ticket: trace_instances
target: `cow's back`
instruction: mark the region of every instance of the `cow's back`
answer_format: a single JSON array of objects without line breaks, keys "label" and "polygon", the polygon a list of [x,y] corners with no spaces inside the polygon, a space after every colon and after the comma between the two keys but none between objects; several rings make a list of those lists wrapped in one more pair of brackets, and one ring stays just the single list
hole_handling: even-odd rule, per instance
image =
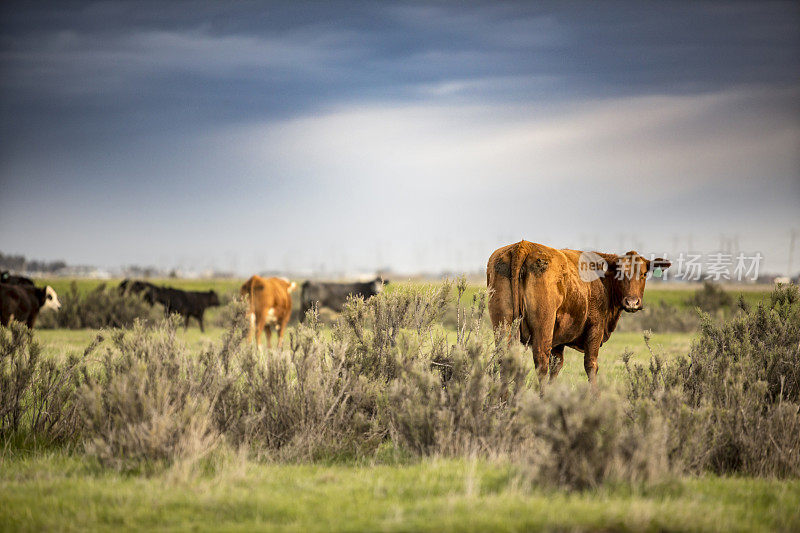
[{"label": "cow's back", "polygon": [[36,290],[24,285],[0,283],[0,324],[7,326],[12,316],[16,320],[22,322],[33,322],[38,314],[39,308],[39,303],[34,292]]},{"label": "cow's back", "polygon": [[[492,253],[487,264],[487,287],[489,291],[489,308],[490,316],[496,328],[503,321],[509,323],[519,316],[519,308],[515,314],[512,276],[517,276],[519,297],[534,286],[541,292],[547,292],[551,287],[555,289],[560,275],[566,267],[567,259],[561,251],[542,245],[525,241],[501,247]],[[544,298],[547,294],[533,295],[538,300]],[[516,305],[521,307],[521,300]]]},{"label": "cow's back", "polygon": [[294,288],[294,284],[282,278],[270,278],[266,280],[269,284],[271,293],[276,306],[281,308],[285,312],[291,312],[292,303],[291,292]]},{"label": "cow's back", "polygon": [[[504,323],[509,324],[518,317],[522,317],[522,341],[526,339],[528,333],[542,316],[557,315],[556,328],[566,337],[579,334],[587,318],[589,295],[589,288],[578,276],[577,263],[578,257],[569,250],[559,250],[535,243],[522,241],[498,249],[491,255],[487,267],[487,287],[489,291],[489,312],[492,323],[495,329]],[[517,276],[517,297],[515,300],[512,279]]]},{"label": "cow's back", "polygon": [[378,294],[378,292],[375,288],[375,282],[354,282],[350,283],[316,282],[306,281],[303,285],[301,299],[302,305],[304,309],[310,308],[313,303],[318,302],[321,307],[327,307],[338,312],[342,310],[349,296],[360,297],[367,299]]},{"label": "cow's back", "polygon": [[248,298],[251,312],[259,312],[273,309],[284,312],[291,311],[292,304],[290,290],[293,285],[289,282],[280,278],[264,278],[254,275],[243,285],[241,290],[242,296]]}]

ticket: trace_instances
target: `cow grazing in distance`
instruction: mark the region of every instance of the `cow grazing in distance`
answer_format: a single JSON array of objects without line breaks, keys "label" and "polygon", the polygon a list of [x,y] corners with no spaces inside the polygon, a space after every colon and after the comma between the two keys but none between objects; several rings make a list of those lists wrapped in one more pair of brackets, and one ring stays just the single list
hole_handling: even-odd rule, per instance
[{"label": "cow grazing in distance", "polygon": [[169,287],[162,287],[143,281],[125,279],[120,284],[119,289],[120,293],[129,293],[141,295],[144,300],[151,305],[159,303],[164,306],[165,314],[177,313],[185,318],[185,329],[188,329],[190,318],[196,318],[202,331],[204,332],[204,313],[207,308],[220,305],[219,298],[215,291],[186,291]]},{"label": "cow grazing in distance", "polygon": [[264,329],[267,342],[267,347],[271,349],[271,327],[274,325],[278,331],[278,346],[281,346],[286,327],[291,317],[292,303],[291,294],[296,287],[296,283],[283,278],[265,278],[255,275],[242,285],[240,291],[241,295],[248,303],[248,316],[250,323],[251,335],[257,347],[261,351],[260,336]]},{"label": "cow grazing in distance", "polygon": [[189,322],[192,317],[196,318],[199,323],[201,331],[204,332],[204,324],[203,319],[205,310],[209,307],[220,306],[219,298],[215,291],[211,290],[207,291],[185,291],[168,287],[156,287],[152,294],[155,301],[164,305],[166,314],[177,313],[181,315],[185,318],[185,329],[188,329]]},{"label": "cow grazing in distance", "polygon": [[124,279],[120,284],[118,288],[120,294],[131,294],[140,295],[148,303],[153,305],[155,302],[153,291],[159,287],[148,282],[137,280]]},{"label": "cow grazing in distance", "polygon": [[[598,369],[598,350],[615,329],[622,311],[633,312],[643,309],[643,295],[647,273],[670,267],[670,262],[660,258],[649,261],[632,250],[622,256],[611,254],[564,249],[560,250],[522,240],[518,243],[502,247],[492,253],[487,266],[487,284],[489,291],[489,313],[494,328],[507,327],[520,318],[519,330],[513,332],[526,345],[532,347],[534,362],[541,382],[549,372],[551,382],[562,369],[564,347],[570,347],[584,353],[584,367],[589,381],[595,386]],[[548,369],[552,354],[553,366]]]},{"label": "cow grazing in distance", "polygon": [[38,288],[24,284],[19,285],[7,283],[0,283],[0,324],[7,327],[11,320],[15,320],[25,323],[28,328],[33,328],[41,310],[48,308],[58,311],[61,306],[56,293],[52,287]]},{"label": "cow grazing in distance", "polygon": [[341,311],[349,296],[361,297],[367,299],[380,293],[387,282],[378,276],[375,280],[364,282],[340,283],[305,281],[302,286],[301,299],[300,320],[303,321],[308,310],[316,304],[320,307],[326,307],[336,312]]}]

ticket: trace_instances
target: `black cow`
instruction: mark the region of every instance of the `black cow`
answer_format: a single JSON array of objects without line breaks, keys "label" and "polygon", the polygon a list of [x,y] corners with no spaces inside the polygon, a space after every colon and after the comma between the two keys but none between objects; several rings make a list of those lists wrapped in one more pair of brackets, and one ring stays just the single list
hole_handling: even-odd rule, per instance
[{"label": "black cow", "polygon": [[120,294],[134,294],[142,296],[146,302],[152,305],[156,303],[154,296],[154,290],[158,288],[157,286],[147,282],[136,280],[125,279],[120,284],[118,288]]},{"label": "black cow", "polygon": [[384,285],[388,283],[380,278],[368,282],[338,283],[305,281],[302,286],[301,295],[301,304],[300,321],[304,320],[307,311],[313,307],[315,303],[320,307],[325,307],[340,313],[349,295],[361,296],[365,299],[378,294],[382,291]]},{"label": "black cow", "polygon": [[22,276],[13,275],[8,271],[2,271],[0,274],[0,283],[10,284],[15,285],[20,285],[34,287],[34,282],[29,278]]},{"label": "black cow", "polygon": [[46,308],[58,310],[61,306],[56,293],[52,287],[39,288],[25,283],[20,284],[0,283],[0,324],[7,327],[12,319],[25,323],[29,329],[33,327],[41,309]]},{"label": "black cow", "polygon": [[185,317],[185,329],[187,329],[191,317],[197,318],[201,331],[204,331],[204,325],[203,318],[205,310],[209,307],[221,305],[218,296],[213,290],[205,291],[186,291],[169,287],[162,287],[143,281],[134,281],[125,279],[120,285],[120,292],[127,292],[141,295],[143,299],[151,305],[158,303],[163,304],[166,314],[177,313]]}]

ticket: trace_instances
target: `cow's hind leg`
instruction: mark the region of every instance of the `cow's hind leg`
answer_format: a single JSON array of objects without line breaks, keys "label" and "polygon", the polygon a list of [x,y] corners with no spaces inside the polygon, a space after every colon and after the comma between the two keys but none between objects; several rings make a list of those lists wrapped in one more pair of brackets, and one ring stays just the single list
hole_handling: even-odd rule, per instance
[{"label": "cow's hind leg", "polygon": [[266,338],[267,348],[270,349],[271,347],[271,342],[272,332],[270,326],[266,325],[265,325],[264,329]]},{"label": "cow's hind leg", "polygon": [[263,314],[259,314],[258,317],[255,313],[251,315],[251,325],[253,333],[254,342],[259,352],[262,350],[261,341],[261,332],[264,328],[266,320]]},{"label": "cow's hind leg", "polygon": [[560,372],[563,366],[564,362],[564,345],[553,348],[551,352],[550,368],[549,372],[549,378],[550,382],[554,381]]},{"label": "cow's hind leg", "polygon": [[533,352],[534,363],[538,374],[540,383],[544,385],[544,380],[548,373],[550,356],[552,351],[552,342],[555,325],[556,312],[545,308],[532,309],[526,321],[531,334],[530,344]]},{"label": "cow's hind leg", "polygon": [[279,325],[278,345],[279,349],[282,345],[282,344],[286,328],[290,319],[290,313],[286,313],[286,315],[283,319]]},{"label": "cow's hind leg", "polygon": [[251,342],[256,343],[257,330],[256,327],[256,316],[254,312],[250,312],[248,315],[250,328],[249,335]]}]

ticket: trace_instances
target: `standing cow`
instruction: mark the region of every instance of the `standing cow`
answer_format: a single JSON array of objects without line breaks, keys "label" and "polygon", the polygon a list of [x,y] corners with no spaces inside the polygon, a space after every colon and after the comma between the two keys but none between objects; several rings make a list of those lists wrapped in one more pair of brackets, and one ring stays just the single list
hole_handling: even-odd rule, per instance
[{"label": "standing cow", "polygon": [[518,243],[502,247],[492,253],[487,266],[487,284],[489,291],[489,312],[494,329],[507,326],[520,319],[519,331],[512,332],[526,345],[532,347],[534,362],[541,382],[547,374],[551,356],[554,360],[549,372],[551,382],[562,369],[564,347],[570,347],[584,353],[584,367],[589,380],[594,386],[598,369],[598,350],[615,329],[622,311],[633,312],[643,309],[643,295],[647,274],[657,269],[667,269],[671,263],[661,258],[650,261],[633,251],[621,255],[552,248],[522,240]]},{"label": "standing cow", "polygon": [[140,295],[144,301],[151,305],[158,303],[163,304],[166,316],[176,312],[185,318],[185,330],[188,329],[190,318],[193,317],[197,319],[201,332],[204,332],[204,312],[209,307],[220,306],[220,301],[216,292],[212,290],[206,291],[186,291],[169,287],[162,287],[143,281],[125,279],[120,284],[118,288],[121,295],[127,293]]},{"label": "standing cow", "polygon": [[267,348],[271,348],[271,326],[274,325],[278,331],[278,346],[281,346],[286,327],[291,317],[292,303],[291,293],[296,287],[296,283],[282,278],[264,278],[254,275],[242,286],[240,292],[242,297],[248,301],[248,316],[250,321],[251,335],[257,347],[261,350],[260,338],[262,329],[266,332]]},{"label": "standing cow", "polygon": [[365,282],[337,283],[305,281],[302,286],[301,297],[300,321],[304,321],[307,311],[316,304],[320,307],[326,307],[336,312],[340,312],[347,300],[351,296],[367,299],[380,293],[388,282],[379,277],[371,281]]},{"label": "standing cow", "polygon": [[56,293],[52,287],[39,288],[26,284],[0,283],[0,324],[7,327],[11,320],[15,320],[25,323],[28,328],[33,328],[38,317],[40,310],[44,308],[59,310],[61,306]]}]

